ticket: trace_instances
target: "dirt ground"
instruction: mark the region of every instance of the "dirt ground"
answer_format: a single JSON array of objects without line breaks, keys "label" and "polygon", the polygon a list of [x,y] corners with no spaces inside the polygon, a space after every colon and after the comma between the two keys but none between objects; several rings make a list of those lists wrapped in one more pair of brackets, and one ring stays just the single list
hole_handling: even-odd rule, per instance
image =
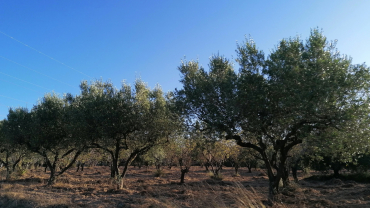
[{"label": "dirt ground", "polygon": [[224,168],[222,172],[223,180],[217,180],[211,179],[209,174],[202,167],[193,167],[186,176],[184,185],[178,184],[180,177],[180,170],[176,167],[163,169],[164,175],[160,177],[154,177],[155,168],[137,168],[131,167],[125,181],[125,188],[117,191],[115,181],[110,178],[109,167],[102,167],[98,166],[85,168],[84,172],[76,172],[76,169],[72,169],[60,177],[55,185],[51,187],[44,186],[49,175],[42,170],[44,169],[29,170],[22,175],[18,174],[11,182],[0,181],[0,207],[53,207],[57,208],[68,207],[130,207],[134,208],[151,207],[272,207],[370,207],[370,184],[362,184],[351,181],[342,181],[338,179],[334,179],[325,182],[311,181],[304,180],[300,174],[300,182],[282,190],[282,194],[278,195],[273,206],[267,202],[268,189],[268,180],[263,170],[253,170],[250,174],[243,167],[240,171],[240,176],[234,176],[233,168]]}]

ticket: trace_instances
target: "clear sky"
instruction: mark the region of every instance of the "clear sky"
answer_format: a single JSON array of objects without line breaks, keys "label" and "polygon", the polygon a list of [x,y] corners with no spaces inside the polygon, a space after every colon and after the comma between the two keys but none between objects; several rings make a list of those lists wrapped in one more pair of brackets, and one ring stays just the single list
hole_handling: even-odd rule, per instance
[{"label": "clear sky", "polygon": [[263,1],[231,0],[217,1],[175,0],[169,1],[159,0],[112,0],[108,1],[98,0],[44,0],[26,1],[14,0],[10,1],[0,1],[0,119],[6,118],[9,107],[26,107],[30,110],[45,93],[54,91],[60,94],[66,93],[79,94],[79,83],[83,80],[93,80],[97,79],[110,80],[119,88],[123,79],[132,84],[136,78],[140,78],[152,88],[157,84],[161,85],[164,91],[170,91],[182,87],[179,82],[180,76],[177,68],[184,57],[188,60],[198,59],[203,66],[207,67],[209,57],[214,54],[221,54],[231,59],[235,57],[236,41],[243,42],[246,35],[251,35],[260,49],[264,50],[267,55],[281,39],[298,35],[305,39],[309,34],[311,28],[322,28],[329,40],[338,39],[337,48],[344,54],[350,55],[355,63],[370,63],[370,1],[311,0],[307,1]]}]

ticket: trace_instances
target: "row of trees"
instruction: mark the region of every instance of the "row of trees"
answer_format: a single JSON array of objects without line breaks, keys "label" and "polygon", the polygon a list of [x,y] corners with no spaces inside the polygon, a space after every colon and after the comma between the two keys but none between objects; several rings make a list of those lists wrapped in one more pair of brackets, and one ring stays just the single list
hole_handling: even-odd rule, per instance
[{"label": "row of trees", "polygon": [[[175,131],[180,123],[177,115],[171,109],[173,105],[173,99],[170,94],[164,95],[159,86],[151,91],[142,81],[137,80],[133,89],[128,85],[124,83],[119,91],[109,82],[96,81],[90,84],[82,82],[80,95],[74,96],[68,94],[62,98],[54,94],[48,94],[29,112],[25,108],[10,109],[7,119],[1,122],[1,151],[5,153],[5,158],[3,162],[8,169],[10,168],[9,158],[15,153],[19,156],[17,161],[13,162],[13,167],[20,161],[26,151],[41,155],[50,171],[49,185],[53,184],[58,176],[62,174],[72,166],[83,152],[90,148],[99,148],[111,156],[111,176],[119,179],[124,178],[130,164],[137,156],[146,152],[152,147],[166,142]],[[126,156],[123,172],[118,169],[119,161]]]},{"label": "row of trees", "polygon": [[[210,59],[209,70],[205,70],[197,61],[183,61],[179,68],[183,88],[164,95],[159,86],[151,90],[141,81],[137,81],[133,88],[124,83],[119,91],[109,82],[96,81],[90,84],[82,82],[80,95],[74,96],[68,94],[62,98],[49,93],[29,112],[25,109],[10,109],[8,118],[1,122],[1,151],[7,156],[15,154],[22,158],[27,150],[42,156],[51,171],[49,184],[53,183],[57,177],[68,169],[86,149],[97,148],[111,156],[111,175],[122,181],[131,162],[146,155],[160,167],[159,160],[164,157],[160,150],[169,150],[172,143],[182,172],[182,182],[194,159],[194,152],[198,152],[197,159],[202,158],[206,167],[218,174],[227,158],[237,168],[246,155],[261,159],[269,177],[271,195],[278,192],[280,179],[286,186],[288,182],[288,164],[295,164],[310,155],[312,161],[323,160],[328,153],[339,156],[335,159],[341,162],[352,162],[354,155],[360,155],[368,151],[369,97],[370,71],[366,65],[353,65],[350,58],[339,53],[335,46],[335,42],[329,42],[318,29],[313,29],[306,42],[298,38],[283,39],[268,56],[259,50],[251,38],[236,48],[239,70],[235,70],[232,61],[218,55]],[[119,170],[118,165],[125,157],[123,172]],[[10,162],[5,158],[3,162],[10,169]],[[171,144],[165,147],[166,142]]]}]

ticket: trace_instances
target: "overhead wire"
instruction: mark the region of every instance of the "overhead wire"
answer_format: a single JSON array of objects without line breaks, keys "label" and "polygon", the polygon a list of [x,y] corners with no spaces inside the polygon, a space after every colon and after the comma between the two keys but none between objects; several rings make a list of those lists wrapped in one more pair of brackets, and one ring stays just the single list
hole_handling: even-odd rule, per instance
[{"label": "overhead wire", "polygon": [[42,91],[38,91],[22,86],[9,81],[3,80],[5,79],[0,79],[1,81],[9,83],[13,85],[15,85],[19,87],[26,88],[24,89],[30,90],[36,92],[40,92]]},{"label": "overhead wire", "polygon": [[19,63],[9,59],[0,55],[0,58],[2,58],[8,61],[18,65],[25,68],[35,72],[49,78],[61,83],[67,85],[71,87],[76,88],[76,87],[64,82],[59,80],[47,75],[42,73],[38,71],[23,65]]},{"label": "overhead wire", "polygon": [[45,89],[49,91],[54,91],[52,90],[39,85],[26,81],[16,77],[10,75],[2,72],[0,72],[0,74],[3,74],[10,77],[14,79],[17,79],[18,80],[32,85]]},{"label": "overhead wire", "polygon": [[[50,59],[60,64],[64,65],[64,66],[73,70],[81,74],[90,78],[92,78],[92,77],[78,70],[77,70],[70,66],[36,49],[28,45],[1,31],[0,32],[0,33],[29,48]],[[8,61],[18,65],[42,75],[59,82],[66,85],[73,87],[75,87],[69,84],[56,79],[52,77],[42,73],[38,71],[25,66],[19,63],[9,59],[2,56],[0,56],[0,58],[2,58]],[[2,74],[17,80],[33,85],[37,87],[45,89],[49,91],[53,91],[52,90],[25,80],[19,78],[5,73],[4,72],[0,72],[0,74]],[[12,97],[6,96],[0,94],[0,97],[2,97],[22,102],[26,103],[28,106],[28,102],[18,99]],[[37,92],[37,91],[28,88],[26,89],[31,90]],[[4,105],[0,103],[1,106],[3,106],[10,107],[5,105]],[[21,86],[13,83],[10,83],[19,86]]]},{"label": "overhead wire", "polygon": [[68,68],[69,68],[79,73],[92,79],[94,78],[90,76],[64,63],[44,53],[26,44],[11,36],[1,31],[0,32],[0,33],[8,37],[9,38],[10,38],[19,43],[33,50],[46,57],[47,57],[52,60],[56,61],[56,62],[65,66]]},{"label": "overhead wire", "polygon": [[3,97],[15,100],[23,102],[28,104],[28,102],[26,101],[21,100],[7,96],[2,95],[0,94],[1,97]]}]

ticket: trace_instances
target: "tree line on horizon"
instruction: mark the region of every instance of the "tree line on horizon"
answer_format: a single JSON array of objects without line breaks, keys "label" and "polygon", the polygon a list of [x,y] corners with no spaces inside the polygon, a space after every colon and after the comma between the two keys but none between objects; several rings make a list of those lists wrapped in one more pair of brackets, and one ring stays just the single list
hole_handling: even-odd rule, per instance
[{"label": "tree line on horizon", "polygon": [[[269,194],[273,195],[279,192],[279,182],[288,187],[290,167],[295,178],[298,167],[309,167],[319,170],[332,169],[337,176],[342,168],[351,166],[352,170],[365,171],[369,168],[369,97],[370,69],[364,64],[352,64],[350,57],[340,54],[336,47],[336,41],[328,41],[319,29],[312,29],[308,39],[304,41],[297,37],[282,40],[267,56],[259,50],[252,39],[248,39],[242,44],[237,45],[235,61],[240,65],[238,70],[234,68],[232,61],[220,55],[211,56],[208,71],[201,67],[197,61],[183,61],[178,68],[181,74],[182,89],[177,89],[166,94],[158,86],[150,90],[142,80],[136,80],[133,86],[123,83],[120,89],[115,88],[112,83],[99,80],[90,82],[84,81],[80,84],[81,94],[75,96],[68,94],[62,97],[52,93],[47,94],[30,111],[25,108],[9,109],[8,117],[0,122],[0,161],[6,166],[8,178],[13,169],[25,158],[35,155],[43,160],[50,171],[48,185],[52,185],[59,176],[75,165],[76,161],[92,149],[109,156],[111,171],[111,177],[116,179],[119,187],[123,186],[126,173],[131,165],[141,165],[144,160],[159,167],[164,164],[172,165],[176,163],[181,169],[181,183],[194,162],[204,165],[217,177],[226,162],[234,166],[237,174],[240,166],[246,166],[250,169],[260,161],[260,166],[266,169],[269,180]],[[119,165],[124,166],[121,171]]]}]

